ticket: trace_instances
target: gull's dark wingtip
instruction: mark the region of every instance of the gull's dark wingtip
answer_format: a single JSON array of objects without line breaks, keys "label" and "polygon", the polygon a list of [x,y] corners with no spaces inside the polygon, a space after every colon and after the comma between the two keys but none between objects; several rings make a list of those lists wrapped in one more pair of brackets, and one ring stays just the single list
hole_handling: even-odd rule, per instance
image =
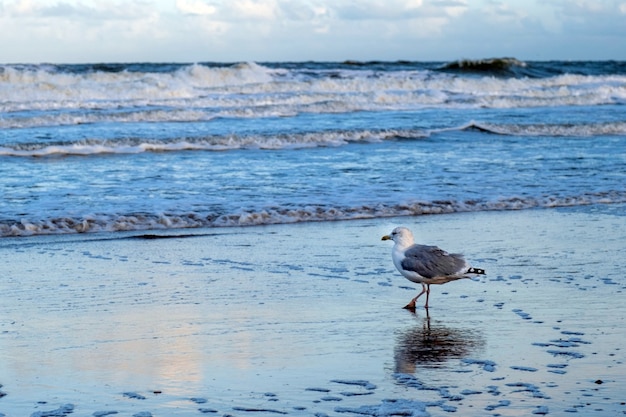
[{"label": "gull's dark wingtip", "polygon": [[471,268],[468,269],[467,273],[471,274],[486,275],[486,271],[484,269],[476,268],[471,267]]}]

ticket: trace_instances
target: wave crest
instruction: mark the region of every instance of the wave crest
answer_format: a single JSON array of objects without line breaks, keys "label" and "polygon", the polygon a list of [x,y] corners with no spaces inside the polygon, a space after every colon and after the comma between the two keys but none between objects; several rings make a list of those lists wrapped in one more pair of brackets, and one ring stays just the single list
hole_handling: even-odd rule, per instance
[{"label": "wave crest", "polygon": [[477,122],[473,122],[468,125],[466,129],[471,130],[476,130],[493,134],[511,136],[533,136],[576,137],[588,137],[626,134],[626,122],[595,123],[591,124],[500,124]]},{"label": "wave crest", "polygon": [[[227,66],[198,64],[158,67],[143,66],[141,71],[130,67],[111,71],[92,70],[70,71],[48,66],[0,66],[0,111],[9,115],[0,127],[24,127],[58,123],[63,124],[81,119],[84,110],[95,110],[101,120],[125,120],[118,112],[121,108],[136,118],[146,117],[151,120],[153,109],[171,111],[173,120],[186,120],[190,109],[200,111],[204,116],[261,117],[269,115],[283,116],[306,112],[319,113],[412,109],[430,107],[453,108],[505,108],[575,105],[622,104],[626,101],[623,75],[602,75],[562,74],[550,77],[535,77],[531,72],[536,70],[513,58],[498,58],[490,60],[460,61],[446,64],[438,69],[420,67],[397,70],[371,68],[347,69],[343,67],[313,68],[284,66],[275,68],[254,63],[244,63]],[[493,71],[515,72],[513,77],[493,77]],[[475,72],[479,76],[459,77],[448,72]],[[49,121],[41,121],[40,111],[50,112]]]},{"label": "wave crest", "polygon": [[495,135],[530,137],[538,136],[569,137],[588,137],[626,134],[626,122],[615,122],[588,124],[499,124],[472,121],[466,124],[454,127],[435,129],[377,129],[355,130],[333,130],[312,132],[287,133],[267,135],[262,134],[222,135],[195,137],[169,138],[149,140],[145,138],[93,139],[74,141],[41,142],[6,144],[0,147],[0,156],[13,157],[83,156],[111,154],[127,155],[151,152],[204,151],[223,151],[249,149],[274,150],[289,149],[300,149],[320,147],[338,147],[353,143],[372,143],[391,140],[419,140],[447,132],[474,130]]},{"label": "wave crest", "polygon": [[443,65],[440,70],[445,71],[474,73],[479,74],[505,76],[512,76],[521,75],[518,70],[526,68],[528,64],[515,58],[509,57],[505,57],[501,58],[494,58],[473,60],[467,59],[450,62]]},{"label": "wave crest", "polygon": [[0,220],[0,237],[105,232],[160,230],[194,228],[205,228],[286,224],[304,222],[348,220],[472,212],[515,210],[539,208],[569,207],[596,204],[611,204],[626,203],[626,191],[608,191],[574,196],[514,197],[491,201],[468,200],[464,201],[447,200],[419,201],[396,205],[377,204],[354,207],[338,207],[316,206],[292,207],[288,208],[276,207],[253,211],[243,211],[236,213],[137,213],[110,215],[93,215],[77,218],[67,216],[45,220]]},{"label": "wave crest", "polygon": [[197,137],[155,140],[147,140],[143,138],[129,138],[118,140],[84,140],[76,142],[34,143],[25,143],[8,146],[0,147],[0,156],[21,157],[36,157],[78,155],[85,156],[107,154],[135,154],[147,152],[204,151],[220,151],[246,149],[276,150],[281,149],[298,149],[318,147],[334,147],[357,142],[374,142],[399,138],[421,138],[429,136],[431,132],[420,130],[373,130],[343,130],[319,132],[309,132],[289,134],[261,135],[241,135]]}]

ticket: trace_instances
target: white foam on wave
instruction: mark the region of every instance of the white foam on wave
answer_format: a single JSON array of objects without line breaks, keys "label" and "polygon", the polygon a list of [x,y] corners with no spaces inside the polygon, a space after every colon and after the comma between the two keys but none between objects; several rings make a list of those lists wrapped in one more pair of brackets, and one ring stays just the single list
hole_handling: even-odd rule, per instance
[{"label": "white foam on wave", "polygon": [[220,151],[250,149],[275,150],[286,149],[298,149],[318,147],[337,147],[352,143],[369,143],[397,139],[418,140],[442,133],[475,129],[499,135],[524,136],[544,136],[585,137],[626,134],[626,122],[571,125],[525,125],[497,124],[481,122],[470,122],[459,126],[437,129],[390,129],[342,130],[317,132],[287,133],[272,135],[234,135],[155,140],[125,138],[117,140],[104,140],[98,139],[73,142],[48,144],[44,143],[26,143],[0,147],[0,156],[19,157],[38,157],[72,155],[135,154],[150,152],[202,151]]},{"label": "white foam on wave", "polygon": [[622,121],[615,122],[584,124],[579,123],[577,124],[499,124],[480,122],[473,122],[466,126],[470,129],[473,128],[495,134],[517,136],[551,136],[574,137],[588,137],[626,134],[626,122]]},{"label": "white foam on wave", "polygon": [[274,134],[249,134],[196,137],[185,137],[173,139],[148,140],[144,138],[125,138],[113,140],[102,139],[82,140],[74,142],[36,143],[22,143],[0,146],[0,156],[19,157],[37,157],[70,155],[135,154],[147,152],[198,151],[221,151],[247,149],[256,149],[271,150],[342,146],[351,143],[369,143],[397,139],[419,140],[443,133],[473,129],[500,135],[523,136],[543,136],[588,137],[626,134],[626,122],[616,122],[584,124],[501,124],[473,121],[462,125],[436,129],[388,129],[336,130]]},{"label": "white foam on wave", "polygon": [[197,96],[195,89],[205,89],[241,86],[249,84],[264,84],[272,81],[272,70],[254,63],[243,63],[235,65],[222,67],[208,67],[197,64],[185,66],[173,72],[133,72],[129,71],[113,72],[96,71],[77,73],[71,73],[52,70],[44,66],[26,69],[4,66],[0,72],[0,87],[5,94],[1,102],[23,102],[52,99],[75,99],[82,100],[144,98],[171,98]]},{"label": "white foam on wave", "polygon": [[54,113],[43,113],[32,116],[22,115],[14,115],[0,119],[0,129],[12,129],[55,126],[68,126],[101,123],[126,123],[145,122],[149,123],[170,122],[209,121],[220,115],[209,110],[193,109],[156,109],[150,110],[137,109],[120,112],[119,111],[104,113],[100,111],[91,111],[87,112],[83,111]]},{"label": "white foam on wave", "polygon": [[333,71],[272,69],[252,62],[230,66],[212,67],[196,64],[185,66],[171,72],[93,72],[73,73],[53,71],[45,67],[17,68],[5,65],[0,72],[0,111],[7,113],[31,110],[45,111],[67,109],[111,109],[147,106],[168,106],[175,109],[199,108],[224,110],[243,109],[241,115],[263,113],[268,107],[275,108],[275,114],[294,114],[300,112],[347,112],[359,110],[400,109],[428,107],[459,108],[504,108],[550,106],[614,104],[626,102],[626,76],[600,76],[562,75],[550,78],[499,78],[488,76],[461,77],[453,74],[424,70],[385,71],[365,70],[341,70]]},{"label": "white foam on wave", "polygon": [[335,131],[315,132],[269,135],[239,135],[186,138],[158,141],[147,141],[143,139],[125,139],[112,141],[104,140],[88,140],[71,143],[39,144],[24,144],[0,147],[0,156],[21,157],[38,157],[72,155],[80,155],[84,156],[106,154],[135,154],[147,152],[198,151],[220,151],[244,149],[261,149],[265,150],[296,149],[319,147],[335,147],[357,142],[374,142],[398,138],[420,138],[429,136],[431,132],[419,130],[366,130],[344,131]]},{"label": "white foam on wave", "polygon": [[626,204],[626,191],[607,191],[607,192],[591,193],[575,196],[515,197],[491,201],[419,201],[396,205],[375,204],[356,207],[340,207],[308,206],[289,208],[274,207],[261,210],[224,214],[216,213],[135,213],[122,215],[118,214],[93,214],[79,218],[65,217],[43,220],[32,220],[22,219],[18,221],[0,220],[0,237],[103,232],[156,230],[210,227],[223,227],[256,226],[274,224],[364,219],[458,213],[468,212],[519,210],[535,208],[573,207],[595,204]]}]

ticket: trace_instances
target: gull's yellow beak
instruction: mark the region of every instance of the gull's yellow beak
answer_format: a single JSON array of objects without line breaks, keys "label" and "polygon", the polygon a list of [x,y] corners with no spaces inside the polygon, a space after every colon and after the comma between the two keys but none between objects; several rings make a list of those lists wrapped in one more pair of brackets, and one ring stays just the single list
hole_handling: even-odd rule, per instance
[{"label": "gull's yellow beak", "polygon": [[386,240],[392,240],[391,236],[387,235],[383,236],[381,240],[385,241]]}]

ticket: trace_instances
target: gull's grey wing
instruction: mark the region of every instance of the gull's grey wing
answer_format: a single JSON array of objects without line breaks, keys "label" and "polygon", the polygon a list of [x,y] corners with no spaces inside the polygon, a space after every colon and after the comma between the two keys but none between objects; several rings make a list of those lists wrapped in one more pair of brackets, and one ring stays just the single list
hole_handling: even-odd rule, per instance
[{"label": "gull's grey wing", "polygon": [[400,265],[405,269],[413,271],[425,278],[433,278],[459,274],[466,266],[466,262],[461,254],[450,254],[436,246],[418,245],[414,245],[405,251],[405,258]]}]

